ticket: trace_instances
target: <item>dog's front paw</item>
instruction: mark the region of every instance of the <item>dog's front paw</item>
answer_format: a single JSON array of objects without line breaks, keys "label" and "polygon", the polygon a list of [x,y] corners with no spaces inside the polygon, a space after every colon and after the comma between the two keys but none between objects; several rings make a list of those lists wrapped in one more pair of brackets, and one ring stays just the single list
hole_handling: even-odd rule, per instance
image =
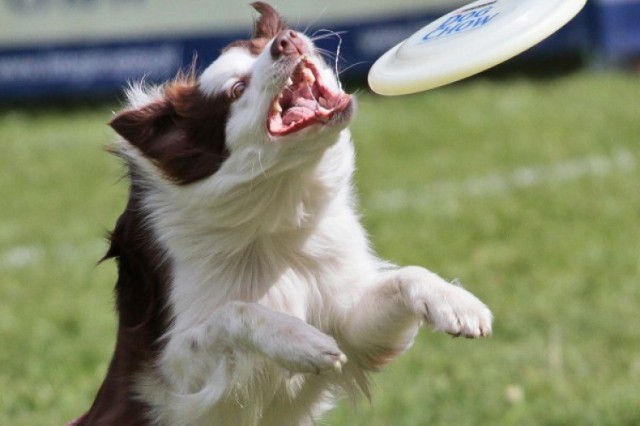
[{"label": "dog's front paw", "polygon": [[436,275],[421,268],[408,268],[401,280],[404,290],[415,313],[431,324],[438,331],[443,331],[454,336],[462,336],[470,338],[484,337],[491,334],[493,317],[487,306],[471,293],[457,285],[448,283]]},{"label": "dog's front paw", "polygon": [[478,298],[462,288],[451,284],[451,288],[444,291],[436,297],[430,297],[419,302],[419,306],[425,319],[434,326],[436,330],[446,332],[454,336],[463,336],[469,338],[485,337],[491,334],[492,328],[492,315],[489,309]]},{"label": "dog's front paw", "polygon": [[262,352],[282,367],[294,373],[312,373],[319,374],[330,370],[340,371],[347,362],[347,357],[339,348],[334,338],[324,333],[312,326],[296,318],[290,317],[285,321],[273,325],[269,334],[265,336],[266,340],[262,346]]}]

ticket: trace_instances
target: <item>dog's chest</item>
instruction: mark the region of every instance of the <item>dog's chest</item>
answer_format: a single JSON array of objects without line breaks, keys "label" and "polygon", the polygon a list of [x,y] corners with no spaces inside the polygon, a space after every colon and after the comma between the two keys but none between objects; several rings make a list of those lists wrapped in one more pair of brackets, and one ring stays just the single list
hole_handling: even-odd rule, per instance
[{"label": "dog's chest", "polygon": [[322,257],[308,250],[313,244],[313,235],[306,244],[300,242],[300,236],[289,235],[271,236],[255,239],[241,249],[222,251],[220,246],[225,244],[219,235],[207,238],[202,236],[190,246],[193,252],[189,255],[179,254],[172,257],[173,273],[170,300],[176,320],[180,321],[181,316],[191,323],[206,320],[209,313],[230,301],[256,302],[276,311],[289,314],[304,319],[310,301],[317,301],[324,279],[329,273],[329,267],[334,264],[327,253]]}]

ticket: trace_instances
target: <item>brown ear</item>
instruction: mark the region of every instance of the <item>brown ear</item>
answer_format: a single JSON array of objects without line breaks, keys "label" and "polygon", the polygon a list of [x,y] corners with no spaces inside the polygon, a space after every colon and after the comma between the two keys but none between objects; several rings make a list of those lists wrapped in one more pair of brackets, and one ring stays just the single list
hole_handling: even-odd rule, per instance
[{"label": "brown ear", "polygon": [[150,142],[170,124],[172,111],[172,106],[165,100],[161,100],[136,109],[129,109],[121,112],[112,119],[109,124],[116,132],[132,144],[140,149],[148,155],[148,150]]},{"label": "brown ear", "polygon": [[165,86],[163,98],[139,108],[128,109],[118,114],[110,123],[111,127],[130,143],[138,148],[144,156],[158,166],[166,177],[179,184],[187,184],[206,177],[216,172],[229,155],[226,146],[225,128],[230,102],[229,98],[225,95],[209,97],[203,95],[194,81],[176,81]]},{"label": "brown ear", "polygon": [[254,26],[252,38],[263,38],[270,39],[276,36],[281,31],[287,28],[287,25],[284,19],[279,15],[275,9],[266,3],[262,2],[255,2],[250,5],[260,13],[260,17],[254,24]]}]

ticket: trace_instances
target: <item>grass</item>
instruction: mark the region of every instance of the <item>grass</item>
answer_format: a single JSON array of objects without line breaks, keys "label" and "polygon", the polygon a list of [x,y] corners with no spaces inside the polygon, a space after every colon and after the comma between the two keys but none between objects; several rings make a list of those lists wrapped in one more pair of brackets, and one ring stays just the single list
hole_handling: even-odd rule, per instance
[{"label": "grass", "polygon": [[[640,423],[640,225],[640,158],[638,106],[640,81],[633,75],[583,72],[551,79],[478,79],[418,95],[387,99],[362,92],[353,132],[359,154],[358,182],[364,220],[379,254],[400,264],[422,264],[446,277],[457,278],[492,307],[496,318],[494,337],[480,341],[458,340],[424,330],[412,349],[376,377],[373,402],[362,401],[356,410],[344,401],[323,422],[332,425],[494,424],[499,425],[568,424],[628,425]],[[117,161],[101,150],[113,136],[107,126],[109,107],[4,111],[0,115],[0,201],[0,388],[0,425],[60,425],[87,409],[102,379],[113,348],[115,320],[110,304],[115,273],[113,263],[95,265],[107,247],[102,238],[124,205],[126,190]]]}]

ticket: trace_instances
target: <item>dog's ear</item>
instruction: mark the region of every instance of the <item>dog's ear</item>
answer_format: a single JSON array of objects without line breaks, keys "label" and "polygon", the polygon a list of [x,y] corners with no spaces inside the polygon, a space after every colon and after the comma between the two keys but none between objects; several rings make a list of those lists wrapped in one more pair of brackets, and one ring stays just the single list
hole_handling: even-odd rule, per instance
[{"label": "dog's ear", "polygon": [[173,112],[173,108],[166,99],[162,99],[138,108],[127,109],[119,113],[110,121],[109,125],[121,136],[146,154],[150,154],[148,150],[150,142],[154,139],[167,128],[171,121],[171,116]]},{"label": "dog's ear", "polygon": [[138,148],[145,158],[157,165],[166,177],[180,184],[187,184],[206,177],[216,172],[229,155],[226,145],[225,127],[230,101],[226,95],[211,97],[203,95],[194,80],[176,81],[165,86],[163,97],[141,107],[128,109],[116,115],[109,125],[132,145]]},{"label": "dog's ear", "polygon": [[261,38],[268,39],[275,37],[278,33],[287,28],[287,25],[284,19],[279,15],[275,9],[268,4],[263,2],[255,2],[250,5],[260,13],[260,17],[254,24],[254,26],[252,38],[257,39]]},{"label": "dog's ear", "polygon": [[259,55],[271,39],[278,35],[281,31],[287,28],[285,20],[269,5],[263,2],[255,2],[251,4],[255,10],[259,12],[260,16],[254,23],[252,38],[248,40],[241,40],[235,41],[229,44],[226,49],[233,47],[241,47],[249,50],[254,55]]},{"label": "dog's ear", "polygon": [[175,150],[181,150],[188,140],[184,132],[178,125],[174,107],[168,99],[165,98],[138,108],[124,110],[114,117],[109,124],[114,130],[131,144],[139,149],[143,156],[160,167],[167,177],[178,180],[178,176],[174,176],[171,165]]}]

